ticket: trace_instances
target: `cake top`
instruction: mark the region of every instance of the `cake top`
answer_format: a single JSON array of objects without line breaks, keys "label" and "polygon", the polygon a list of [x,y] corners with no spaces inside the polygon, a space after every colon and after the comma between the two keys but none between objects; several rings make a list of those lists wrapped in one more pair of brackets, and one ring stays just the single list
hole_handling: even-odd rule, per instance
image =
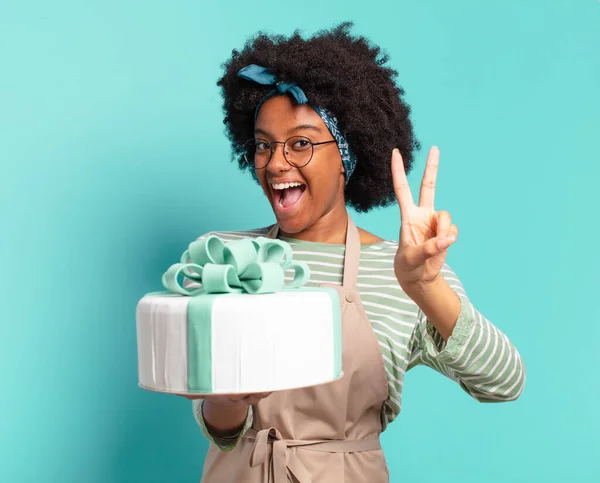
[{"label": "cake top", "polygon": [[[191,243],[188,248],[182,255],[179,263],[173,264],[162,277],[162,285],[169,291],[175,294],[191,296],[210,293],[216,294],[221,293],[272,293],[287,289],[297,288],[305,284],[311,275],[308,264],[294,261],[291,246],[283,240],[266,238],[261,236],[254,238],[248,237],[226,242],[218,236],[212,234]],[[289,283],[285,284],[285,271],[294,270],[294,276]],[[193,288],[186,287],[185,278],[200,285]],[[183,284],[179,281],[183,276]]]}]

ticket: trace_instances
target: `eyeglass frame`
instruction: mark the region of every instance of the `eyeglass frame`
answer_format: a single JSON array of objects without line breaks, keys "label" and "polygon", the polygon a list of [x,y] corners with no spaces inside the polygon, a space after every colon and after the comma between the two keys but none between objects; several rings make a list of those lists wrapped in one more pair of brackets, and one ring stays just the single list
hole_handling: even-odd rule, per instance
[{"label": "eyeglass frame", "polygon": [[[283,149],[282,149],[285,161],[292,167],[301,168],[306,167],[311,162],[314,155],[314,146],[338,142],[334,139],[321,142],[312,142],[307,136],[290,136],[285,142],[277,141],[267,142],[269,141],[259,138],[254,138],[250,139],[244,143],[244,152],[243,156],[245,160],[251,167],[253,166],[255,170],[266,169],[272,158],[277,144],[283,144]],[[287,142],[295,138],[301,138],[305,140],[311,145],[312,149],[311,155],[308,161],[302,166],[295,165],[288,160],[285,150],[285,146]],[[269,150],[270,152],[269,159],[263,167],[257,168],[255,161],[250,162],[247,157],[247,151],[246,146],[251,142],[256,142],[257,139],[263,141],[269,145]]]}]

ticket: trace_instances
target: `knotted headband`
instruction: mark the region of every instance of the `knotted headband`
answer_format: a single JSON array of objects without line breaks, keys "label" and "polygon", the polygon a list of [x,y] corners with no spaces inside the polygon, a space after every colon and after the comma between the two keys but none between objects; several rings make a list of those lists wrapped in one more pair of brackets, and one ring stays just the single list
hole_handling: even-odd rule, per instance
[{"label": "knotted headband", "polygon": [[279,81],[270,69],[254,64],[245,67],[238,72],[238,76],[246,80],[252,81],[264,85],[273,85],[276,87],[265,95],[255,109],[255,121],[260,108],[264,102],[275,95],[290,95],[299,104],[307,104],[311,106],[321,118],[336,141],[338,146],[344,168],[345,180],[346,185],[356,166],[356,157],[351,150],[340,127],[337,119],[331,112],[326,109],[311,105],[308,101],[307,97],[300,87],[294,82],[287,82]]}]

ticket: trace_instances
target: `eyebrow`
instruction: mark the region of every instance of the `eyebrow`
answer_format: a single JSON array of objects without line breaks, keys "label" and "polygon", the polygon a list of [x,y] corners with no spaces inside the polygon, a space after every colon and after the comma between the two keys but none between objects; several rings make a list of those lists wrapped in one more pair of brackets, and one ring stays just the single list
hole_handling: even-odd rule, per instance
[{"label": "eyebrow", "polygon": [[[323,133],[322,129],[317,126],[309,124],[304,124],[296,126],[288,131],[288,133],[291,133],[303,130],[310,130],[314,131],[318,133]],[[258,128],[253,132],[256,134],[262,134],[266,136],[270,136],[271,135],[267,132],[259,128]]]}]

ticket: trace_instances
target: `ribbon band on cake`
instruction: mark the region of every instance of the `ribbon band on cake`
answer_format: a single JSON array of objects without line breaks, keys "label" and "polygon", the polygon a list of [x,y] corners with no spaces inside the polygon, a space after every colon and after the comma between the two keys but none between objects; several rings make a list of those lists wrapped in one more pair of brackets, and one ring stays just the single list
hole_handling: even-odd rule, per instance
[{"label": "ribbon band on cake", "polygon": [[[284,241],[262,237],[225,242],[217,236],[213,235],[193,242],[183,254],[179,263],[172,265],[162,277],[163,287],[173,293],[189,296],[202,294],[235,293],[246,293],[253,294],[278,292],[286,288],[296,288],[305,284],[311,274],[309,268],[305,263],[292,261],[292,247]],[[200,285],[192,288],[187,288],[179,282],[180,275]],[[285,274],[286,270],[294,270],[294,277],[290,283],[285,284]]]}]

